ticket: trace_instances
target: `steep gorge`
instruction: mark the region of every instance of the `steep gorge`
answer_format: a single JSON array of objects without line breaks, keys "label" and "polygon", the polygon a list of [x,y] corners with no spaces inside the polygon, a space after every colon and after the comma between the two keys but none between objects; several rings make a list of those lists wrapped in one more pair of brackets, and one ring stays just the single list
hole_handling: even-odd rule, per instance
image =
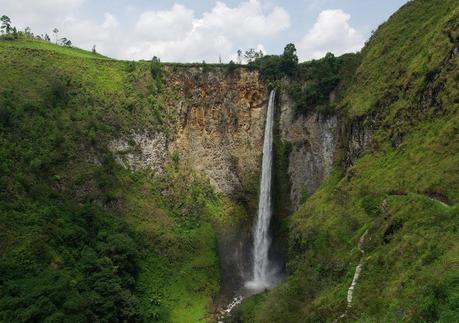
[{"label": "steep gorge", "polygon": [[[1,206],[5,217],[3,242],[18,247],[5,249],[3,268],[7,283],[32,275],[64,275],[68,277],[93,275],[78,265],[82,260],[81,250],[89,241],[103,239],[90,223],[79,223],[75,212],[88,212],[110,221],[112,215],[130,228],[125,238],[138,245],[131,252],[142,257],[131,261],[139,268],[129,272],[138,282],[135,290],[128,284],[122,286],[138,297],[145,317],[175,320],[186,313],[194,313],[188,319],[202,318],[208,304],[226,302],[251,274],[252,225],[256,212],[264,123],[268,98],[268,88],[256,69],[240,67],[233,71],[217,66],[162,65],[160,77],[152,77],[149,64],[112,61],[83,55],[70,49],[59,52],[54,48],[37,48],[33,41],[1,42],[1,97],[3,161],[17,160],[15,167],[21,167],[27,181],[11,170],[14,164],[3,163],[3,187],[11,187],[4,194]],[[43,232],[42,253],[31,256],[29,247],[20,246],[37,243],[29,232],[43,229],[39,221],[47,221],[55,229]],[[273,243],[273,257],[285,262],[285,231]],[[7,269],[19,265],[21,257],[29,258],[36,267],[34,274],[26,267],[15,275]],[[1,314],[7,319],[34,305],[26,303],[21,307],[4,307]],[[72,234],[60,231],[72,226],[89,234],[75,245]],[[19,230],[13,224],[14,214],[27,214],[27,223]],[[103,315],[89,305],[77,314],[93,318]],[[5,297],[23,297],[30,288],[27,282],[17,293],[9,290]],[[35,83],[29,83],[23,61],[34,69]],[[69,223],[62,227],[60,219],[49,214],[49,207],[56,209]],[[74,295],[85,295],[86,291],[76,283]],[[276,117],[283,120],[282,104],[277,104]],[[20,201],[40,200],[38,207],[28,202],[19,206]],[[284,122],[285,126],[276,125],[281,134],[291,125]],[[280,217],[276,215],[274,221],[285,221],[288,212]],[[197,287],[187,287],[173,284],[189,284],[194,280]],[[48,299],[59,309],[60,299]],[[43,209],[38,222],[34,210]],[[113,280],[122,273],[117,270],[112,270]],[[136,308],[135,298],[125,303]],[[185,277],[188,270],[195,271],[195,276]],[[197,299],[190,305],[183,305],[191,298]],[[294,174],[289,182],[301,181]],[[214,274],[216,264],[220,269],[220,275]],[[48,288],[45,283],[32,288]],[[184,268],[172,274],[173,267]],[[217,246],[213,246],[213,238],[218,240]],[[187,239],[190,245],[180,246]],[[122,315],[113,309],[112,315]],[[74,249],[72,256],[66,251]],[[51,315],[46,312],[34,315]],[[50,130],[43,134],[41,128]],[[95,250],[102,257],[104,252]],[[295,138],[297,144],[303,139]]]},{"label": "steep gorge", "polygon": [[[166,299],[142,306],[153,317],[174,319],[190,310],[184,308],[174,314],[171,306],[193,297],[193,289],[186,291],[171,291],[168,286],[175,280],[187,281],[180,271],[168,278],[161,278],[175,266],[186,268],[199,258],[219,255],[220,291],[213,286],[215,278],[213,258],[203,259],[206,265],[196,271],[198,281],[203,297],[195,304],[199,317],[211,301],[224,304],[251,275],[252,227],[256,210],[264,125],[269,89],[256,69],[242,67],[230,72],[223,67],[164,65],[158,78],[152,78],[149,64],[121,62],[77,56],[71,49],[64,53],[56,52],[54,48],[36,49],[33,42],[18,43],[8,42],[0,44],[4,61],[1,65],[2,89],[2,135],[5,143],[2,160],[16,160],[30,179],[25,183],[11,171],[12,164],[4,164],[3,187],[17,187],[5,193],[4,201],[20,201],[31,196],[23,185],[34,187],[41,182],[43,210],[48,209],[52,196],[75,209],[94,208],[119,218],[133,230],[126,239],[143,240],[141,254],[152,252],[137,264],[141,270],[132,273],[142,288],[134,292],[142,303],[149,299]],[[281,90],[282,97],[276,105],[276,122],[277,144],[301,147],[291,152],[288,158],[295,161],[286,173],[276,171],[283,182],[281,187],[296,187],[279,203],[298,206],[300,190],[311,194],[325,176],[322,172],[332,153],[329,142],[322,150],[322,136],[328,137],[332,127],[327,124],[327,133],[299,134],[306,127],[321,129],[322,124],[310,118],[307,125],[293,117],[292,106],[281,102],[288,99]],[[71,270],[67,264],[80,262],[80,251],[70,258],[61,254],[67,248],[76,248],[70,239],[62,251],[55,240],[60,238],[52,232],[44,232],[43,256],[29,256],[37,265],[38,272],[49,272],[48,257],[60,264],[50,272],[65,273],[71,277],[81,270],[77,265]],[[30,203],[30,221],[20,233],[14,226],[5,227],[4,243],[34,243],[27,230],[41,230]],[[271,256],[282,264],[285,260],[286,232],[275,232]],[[14,253],[28,253],[29,249],[13,249],[4,253],[5,267],[17,266],[19,259]],[[30,66],[40,67],[35,73],[35,83],[29,83],[22,61],[28,60]],[[275,212],[273,222],[283,223],[290,212],[289,207],[284,207],[281,212]],[[304,186],[303,178],[315,167],[321,173]],[[2,203],[3,214],[11,217],[17,205]],[[4,308],[3,313],[7,319],[22,309]],[[190,239],[191,249],[179,247],[182,239]],[[163,293],[182,293],[180,301]],[[25,151],[35,151],[35,160],[31,162]],[[79,230],[90,230],[85,224],[78,224]],[[212,236],[218,240],[216,250],[212,245]],[[78,217],[69,215],[68,221],[74,223]],[[68,207],[52,206],[65,213]],[[88,309],[89,317],[100,315]],[[43,137],[41,127],[50,129]],[[209,233],[206,222],[211,224],[213,233]],[[6,275],[11,283],[18,278]],[[22,278],[30,274],[25,267]],[[298,130],[292,132],[294,122]],[[207,239],[200,242],[199,235]]]},{"label": "steep gorge", "polygon": [[459,7],[455,1],[419,1],[409,1],[374,33],[361,54],[361,62],[339,97],[335,137],[336,149],[332,173],[320,187],[289,219],[288,279],[274,290],[246,301],[239,311],[240,320],[260,322],[351,322],[392,321],[415,322],[456,321],[459,316],[457,309],[458,281],[457,260],[458,196],[458,103],[457,99]]},{"label": "steep gorge", "polygon": [[[214,190],[242,205],[247,215],[240,219],[232,219],[232,223],[216,224],[224,298],[230,297],[251,275],[252,224],[255,217],[262,148],[264,123],[268,101],[268,90],[258,71],[241,68],[230,74],[218,67],[206,72],[197,67],[180,67],[173,69],[166,66],[164,74],[165,93],[176,93],[166,97],[166,110],[173,112],[177,121],[162,132],[132,134],[112,141],[109,146],[121,164],[131,169],[150,169],[160,173],[165,166],[175,158],[181,167],[203,174],[209,181]],[[289,201],[282,201],[288,208],[275,215],[275,221],[284,221],[291,212],[291,207],[297,208],[303,195],[310,196],[330,173],[334,157],[337,125],[335,116],[326,117],[316,113],[307,117],[295,115],[292,100],[284,88],[276,105],[278,143],[291,148],[287,153],[288,170],[278,175],[286,177],[283,184],[292,189],[286,195]],[[283,263],[285,258],[285,233],[280,237],[276,237],[271,256]]]},{"label": "steep gorge", "polygon": [[[457,286],[458,120],[458,7],[454,1],[416,1],[409,2],[374,34],[362,52],[360,61],[341,74],[341,82],[328,93],[332,113],[325,113],[316,107],[301,113],[291,92],[292,79],[271,83],[253,66],[237,66],[233,71],[222,65],[188,64],[162,64],[158,73],[149,62],[122,62],[34,41],[0,41],[1,190],[0,286],[3,292],[0,304],[0,320],[11,321],[19,317],[37,321],[70,317],[75,321],[116,320],[141,321],[214,321],[217,310],[228,304],[236,290],[251,277],[252,228],[256,214],[264,128],[269,92],[275,84],[279,95],[275,106],[272,243],[270,257],[281,265],[287,277],[277,288],[245,300],[232,319],[248,322],[385,321],[454,321],[457,316]],[[349,286],[352,286],[352,308],[348,304]],[[360,267],[358,278],[354,284],[355,271]]]}]

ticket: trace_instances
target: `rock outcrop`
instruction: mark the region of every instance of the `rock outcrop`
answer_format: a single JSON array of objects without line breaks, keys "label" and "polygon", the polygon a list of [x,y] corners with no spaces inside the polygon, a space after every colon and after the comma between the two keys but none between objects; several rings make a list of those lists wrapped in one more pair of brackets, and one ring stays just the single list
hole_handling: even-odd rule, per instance
[{"label": "rock outcrop", "polygon": [[176,131],[169,147],[171,152],[177,152],[182,160],[196,170],[203,172],[209,177],[211,183],[216,190],[226,195],[232,195],[246,190],[249,184],[247,180],[259,172],[259,163],[261,159],[265,109],[267,102],[267,90],[265,85],[260,79],[258,72],[243,68],[239,69],[232,74],[228,74],[222,69],[214,69],[205,73],[196,68],[172,73],[167,84],[173,87],[178,94],[178,100],[170,101],[170,105],[175,105],[178,112],[178,118]]},{"label": "rock outcrop", "polygon": [[221,68],[212,68],[207,71],[197,67],[183,67],[173,68],[169,66],[164,69],[163,93],[166,109],[170,115],[175,116],[174,121],[168,120],[170,126],[162,132],[148,133],[133,132],[129,137],[113,140],[108,147],[116,156],[119,162],[126,167],[134,169],[151,169],[160,174],[166,162],[173,156],[177,156],[180,164],[205,174],[216,191],[225,195],[231,196],[253,189],[253,178],[257,177],[262,150],[264,119],[268,95],[266,86],[260,79],[258,71],[242,68],[230,73]]},{"label": "rock outcrop", "polygon": [[167,157],[166,149],[167,145],[167,139],[165,134],[160,132],[154,134],[133,132],[130,138],[120,138],[112,140],[109,144],[110,151],[114,152],[117,160],[123,166],[128,167],[134,170],[149,169],[157,173],[162,173],[164,163]]},{"label": "rock outcrop", "polygon": [[168,116],[167,123],[161,130],[149,133],[145,132],[133,131],[127,136],[112,141],[109,146],[120,164],[133,170],[146,169],[161,174],[166,164],[172,161],[187,169],[191,169],[206,176],[215,190],[235,200],[249,200],[243,212],[248,212],[246,219],[235,218],[231,225],[215,225],[217,236],[222,282],[220,299],[223,303],[232,298],[232,292],[242,286],[249,274],[251,246],[251,216],[255,215],[256,194],[260,169],[265,118],[268,95],[267,87],[261,79],[258,71],[240,67],[230,74],[223,68],[213,67],[206,71],[199,67],[179,66],[164,66],[160,97],[164,102],[164,110]]},{"label": "rock outcrop", "polygon": [[[261,79],[258,71],[242,67],[230,74],[222,68],[212,68],[206,71],[198,67],[167,67],[164,72],[164,93],[166,110],[171,111],[175,118],[170,127],[163,132],[149,133],[133,132],[129,138],[115,139],[109,147],[116,155],[119,162],[127,167],[134,169],[150,169],[160,173],[171,156],[177,156],[180,164],[205,174],[216,191],[228,196],[237,196],[249,191],[256,191],[262,151],[263,132],[268,94],[267,86]],[[280,91],[278,102],[279,127],[278,132],[282,141],[290,146],[288,173],[291,185],[290,203],[295,210],[307,196],[311,196],[331,171],[337,144],[337,137],[352,136],[341,140],[341,144],[353,144],[356,154],[369,142],[365,131],[354,131],[337,126],[337,116],[326,117],[318,113],[312,113],[306,116],[295,116],[293,102],[286,91]]]},{"label": "rock outcrop", "polygon": [[337,118],[334,116],[326,117],[317,113],[312,113],[306,116],[295,116],[294,106],[292,100],[284,90],[280,97],[280,106],[281,110],[280,119],[280,131],[281,139],[284,143],[288,143],[290,147],[288,174],[290,178],[291,188],[290,197],[293,208],[296,209],[304,198],[313,194],[326,177],[330,174],[334,158],[336,147],[336,136]]}]

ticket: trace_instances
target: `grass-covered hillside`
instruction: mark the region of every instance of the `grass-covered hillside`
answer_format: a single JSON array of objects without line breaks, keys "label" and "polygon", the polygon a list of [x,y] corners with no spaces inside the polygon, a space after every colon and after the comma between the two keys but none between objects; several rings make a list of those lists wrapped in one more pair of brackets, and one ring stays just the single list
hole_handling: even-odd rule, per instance
[{"label": "grass-covered hillside", "polygon": [[[290,219],[290,245],[288,267],[289,276],[286,281],[269,293],[247,300],[238,313],[243,322],[331,322],[335,321],[370,322],[457,322],[459,318],[459,64],[459,3],[454,0],[415,0],[409,2],[378,29],[362,52],[360,65],[338,106],[342,122],[348,125],[341,131],[343,148],[337,155],[338,160],[333,174],[322,186]],[[347,148],[357,146],[355,131],[362,131],[361,136],[371,134],[371,144],[360,155],[348,156]],[[348,292],[358,263],[362,264],[361,273],[355,285],[351,307],[347,303]]]},{"label": "grass-covered hillside", "polygon": [[164,110],[164,98],[169,95],[149,62],[134,63],[118,61],[77,49],[57,46],[42,40],[0,40],[0,322],[117,322],[156,321],[193,322],[205,320],[213,297],[218,294],[220,284],[215,234],[211,224],[238,209],[229,201],[215,195],[206,180],[186,169],[180,168],[171,160],[163,173],[154,175],[152,171],[131,171],[120,166],[108,148],[110,141],[127,135],[133,131],[153,132],[169,128],[174,122],[173,112]]},{"label": "grass-covered hillside", "polygon": [[[122,158],[112,150],[114,141],[128,160],[136,151],[133,133],[170,136],[179,122],[178,111],[169,102],[184,100],[179,86],[167,86],[190,66],[197,73],[186,75],[186,90],[214,105],[220,101],[195,87],[202,81],[196,75],[217,67],[204,64],[163,64],[158,61],[117,61],[101,55],[20,35],[16,37],[0,37],[0,322],[198,322],[212,319],[221,286],[216,233],[229,228],[241,229],[234,222],[252,225],[246,209],[254,208],[256,180],[251,178],[253,191],[240,193],[246,199],[244,207],[212,190],[208,178],[187,168],[178,155],[165,156],[162,170],[123,167]],[[260,57],[246,67],[259,70],[269,88],[287,86],[297,114],[338,114],[338,148],[333,174],[291,217],[274,222],[274,236],[288,235],[287,278],[276,288],[245,300],[233,319],[245,322],[459,322],[459,5],[457,0],[414,0],[407,3],[375,32],[361,53],[336,57],[329,55],[320,60],[298,64],[294,46],[288,44],[283,54]],[[283,214],[289,211],[287,174],[289,145],[282,146],[275,136],[275,208]],[[232,78],[239,66],[232,64],[218,67],[221,74]],[[217,119],[218,126],[237,122],[236,118]],[[227,93],[224,87],[220,94],[233,96],[237,89]],[[243,100],[264,100],[252,95]],[[212,114],[202,111],[203,120]],[[352,300],[348,292],[353,283]]]}]

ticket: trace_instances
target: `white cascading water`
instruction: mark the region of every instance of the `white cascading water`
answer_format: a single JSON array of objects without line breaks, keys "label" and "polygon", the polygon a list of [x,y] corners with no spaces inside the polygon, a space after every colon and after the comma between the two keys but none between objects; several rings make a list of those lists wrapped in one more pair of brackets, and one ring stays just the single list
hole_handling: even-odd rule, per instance
[{"label": "white cascading water", "polygon": [[217,322],[222,323],[223,319],[231,315],[231,311],[242,302],[245,297],[261,291],[272,286],[275,282],[274,271],[270,270],[268,254],[270,244],[269,227],[272,213],[271,202],[272,163],[273,145],[273,126],[275,95],[274,89],[270,94],[267,112],[264,138],[261,181],[259,199],[257,219],[254,232],[253,269],[253,279],[245,284],[247,291],[233,298],[233,300],[220,314]]},{"label": "white cascading water", "polygon": [[267,112],[264,139],[262,165],[262,171],[259,198],[257,219],[254,234],[253,267],[253,281],[247,282],[246,287],[256,290],[261,290],[270,287],[274,282],[269,266],[268,252],[270,244],[269,227],[272,213],[271,198],[272,174],[273,137],[273,125],[275,98],[275,91],[273,90],[270,95]]}]

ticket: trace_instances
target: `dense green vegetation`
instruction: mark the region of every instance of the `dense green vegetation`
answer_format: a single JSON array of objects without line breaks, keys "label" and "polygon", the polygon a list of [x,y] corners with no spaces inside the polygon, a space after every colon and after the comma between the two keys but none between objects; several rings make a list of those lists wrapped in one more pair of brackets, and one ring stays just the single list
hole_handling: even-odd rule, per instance
[{"label": "dense green vegetation", "polygon": [[161,177],[153,177],[151,172],[132,172],[120,167],[107,147],[110,140],[129,134],[132,130],[153,131],[166,128],[176,117],[163,109],[165,95],[174,95],[161,88],[161,76],[157,66],[146,62],[120,62],[74,48],[57,46],[41,40],[20,39],[0,41],[0,221],[0,291],[0,321],[11,322],[50,321],[100,321],[104,322],[127,321],[200,321],[207,315],[207,307],[220,288],[215,235],[211,223],[223,221],[232,210],[231,202],[216,196],[207,181],[185,169],[177,169],[174,162]]},{"label": "dense green vegetation", "polygon": [[287,44],[284,51],[281,55],[256,55],[254,59],[249,61],[248,65],[257,68],[260,72],[263,78],[269,82],[274,82],[279,80],[285,77],[293,77],[297,74],[298,58],[296,54],[296,49],[294,44]]},{"label": "dense green vegetation", "polygon": [[346,88],[360,62],[360,54],[346,54],[336,58],[332,53],[327,53],[324,58],[301,63],[298,63],[298,58],[296,54],[296,47],[292,44],[287,44],[282,55],[270,55],[264,56],[260,55],[248,63],[248,67],[257,68],[270,87],[277,88],[288,92],[294,103],[295,109],[297,115],[305,115],[316,112],[326,115],[336,114],[336,102],[342,95],[341,90]]},{"label": "dense green vegetation", "polygon": [[[351,115],[359,115],[391,105],[410,106],[409,98],[415,95],[422,89],[424,84],[430,81],[435,74],[441,67],[442,62],[452,47],[452,43],[457,42],[459,30],[457,15],[457,5],[452,1],[430,1],[420,0],[409,2],[391,17],[390,21],[384,23],[372,37],[362,52],[363,59],[349,88],[345,103]],[[405,86],[409,84],[409,89]]]},{"label": "dense green vegetation", "polygon": [[286,90],[288,91],[295,104],[295,110],[298,115],[306,115],[313,112],[318,112],[324,115],[336,114],[336,102],[338,102],[342,94],[340,90],[345,89],[348,82],[360,62],[360,54],[346,54],[336,58],[332,53],[328,53],[324,58],[299,64],[296,78],[293,79]]},{"label": "dense green vegetation", "polygon": [[[457,58],[459,7],[456,1],[431,1],[420,0],[409,2],[375,33],[362,53],[361,62],[354,77],[342,91],[343,95],[337,102],[342,120],[350,125],[361,121],[361,131],[372,131],[373,143],[362,156],[349,156],[346,143],[338,156],[344,157],[342,166],[339,160],[334,173],[322,186],[290,219],[290,245],[288,266],[289,276],[285,282],[264,296],[249,301],[240,308],[241,318],[251,318],[244,321],[273,322],[316,322],[333,321],[345,313],[344,321],[371,322],[403,321],[412,322],[453,322],[459,320],[459,147],[458,56]],[[368,230],[362,247],[365,251],[362,273],[355,288],[352,307],[346,311],[346,296],[356,268],[362,256],[357,247],[360,237]],[[351,136],[342,140],[353,140]]]},{"label": "dense green vegetation", "polygon": [[[177,95],[163,83],[168,74],[181,68],[198,67],[205,73],[217,64],[164,64],[155,59],[150,62],[123,62],[68,46],[58,46],[11,29],[0,41],[0,322],[127,322],[156,321],[195,322],[210,319],[208,307],[220,290],[216,234],[239,221],[249,222],[244,208],[213,192],[207,179],[179,165],[174,155],[161,175],[149,170],[132,171],[122,167],[108,148],[112,140],[128,136],[132,131],[167,132],[177,116],[165,107],[166,98]],[[334,171],[328,180],[289,218],[287,169],[290,147],[275,136],[275,207],[277,215],[274,232],[277,237],[288,237],[288,278],[273,290],[248,299],[237,310],[235,320],[246,322],[333,322],[345,313],[343,321],[370,322],[454,322],[459,320],[459,98],[458,81],[459,6],[455,0],[411,0],[373,35],[361,53],[334,57],[331,53],[322,59],[299,64],[293,44],[288,45],[282,55],[258,56],[246,68],[257,68],[270,86],[289,91],[299,113],[339,114],[342,136]],[[347,309],[346,297],[357,265],[363,259],[363,269],[354,292],[352,307]],[[356,154],[348,149],[360,145],[354,137],[358,131],[360,136],[372,135],[372,144]],[[222,66],[229,75],[242,66],[234,63]],[[253,192],[244,193],[247,204],[255,204]],[[365,231],[364,257],[357,245]]]}]

